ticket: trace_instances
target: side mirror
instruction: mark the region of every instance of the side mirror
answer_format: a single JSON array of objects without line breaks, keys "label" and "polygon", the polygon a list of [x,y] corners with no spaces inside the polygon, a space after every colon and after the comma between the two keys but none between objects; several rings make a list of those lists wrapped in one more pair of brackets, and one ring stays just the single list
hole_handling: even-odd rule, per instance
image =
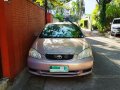
[{"label": "side mirror", "polygon": [[113,22],[110,22],[110,26],[112,23]]}]

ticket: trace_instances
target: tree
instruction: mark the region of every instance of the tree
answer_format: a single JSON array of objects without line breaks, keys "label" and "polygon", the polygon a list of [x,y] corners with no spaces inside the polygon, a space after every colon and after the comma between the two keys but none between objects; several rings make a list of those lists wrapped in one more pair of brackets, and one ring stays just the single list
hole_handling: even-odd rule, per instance
[{"label": "tree", "polygon": [[65,13],[64,12],[65,10],[68,11],[70,10],[73,11],[73,15],[72,13],[73,17],[72,15],[73,19],[74,17],[78,17],[77,21],[78,20],[79,20],[83,14],[85,10],[84,5],[84,0],[77,0],[72,2],[74,2],[74,6],[70,8],[71,7],[67,6],[67,3],[72,0],[35,0],[35,3],[39,4],[41,6],[46,8],[44,9],[48,11],[45,12],[50,11],[54,11],[54,13],[56,13],[54,16],[60,19],[61,22],[63,20],[61,19],[64,15]]},{"label": "tree", "polygon": [[106,4],[111,2],[111,0],[96,0],[99,5],[100,9],[99,20],[100,27],[100,31],[103,32],[105,31],[106,21]]},{"label": "tree", "polygon": [[40,6],[45,8],[45,23],[47,23],[47,12],[57,7],[58,6],[63,6],[63,4],[70,1],[71,0],[34,0],[34,2],[38,4]]},{"label": "tree", "polygon": [[107,25],[107,27],[110,27],[110,24],[109,23],[115,18],[116,18],[120,17],[120,0],[115,0],[110,3],[108,4],[107,5],[106,9],[107,7],[106,11]]},{"label": "tree", "polygon": [[71,10],[70,8],[71,15],[77,16],[79,20],[84,13],[85,12],[84,1],[85,0],[75,0],[77,1],[72,1],[71,6],[72,4]]},{"label": "tree", "polygon": [[119,4],[114,2],[107,5],[106,13],[106,17],[112,17],[110,18],[120,17],[120,5],[117,5]]},{"label": "tree", "polygon": [[[102,0],[96,0],[99,5],[101,4]],[[103,0],[107,3],[106,4],[111,2],[111,0]]]},{"label": "tree", "polygon": [[94,10],[92,14],[92,24],[93,26],[97,26],[99,18],[99,11],[100,9],[97,3],[95,10],[94,8]]},{"label": "tree", "polygon": [[[48,4],[49,4],[53,7],[52,8],[57,6],[61,6],[65,3],[69,2],[71,0],[46,0]],[[34,0],[34,2],[39,4],[39,5],[44,7],[45,0]]]},{"label": "tree", "polygon": [[101,31],[103,31],[104,28],[104,31],[109,30],[110,30],[110,22],[115,18],[116,18],[120,17],[120,0],[112,0],[111,2],[106,4],[106,9],[105,16],[106,14],[105,19],[105,21],[103,18],[103,20],[105,24],[105,26],[102,26],[103,24],[102,25],[100,20],[101,20],[100,14],[100,10],[101,8],[99,4],[97,5],[96,6],[96,7],[93,12],[92,15],[92,25],[97,26],[97,28]]}]

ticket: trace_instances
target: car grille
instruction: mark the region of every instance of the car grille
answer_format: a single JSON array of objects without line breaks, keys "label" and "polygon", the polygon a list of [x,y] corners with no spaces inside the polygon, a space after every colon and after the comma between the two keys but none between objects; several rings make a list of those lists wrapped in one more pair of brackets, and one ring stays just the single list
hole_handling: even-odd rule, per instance
[{"label": "car grille", "polygon": [[47,54],[45,55],[47,59],[54,60],[69,60],[73,58],[73,55],[69,54],[65,55],[67,54]]},{"label": "car grille", "polygon": [[114,29],[119,29],[120,31],[120,27],[114,27]]},{"label": "car grille", "polygon": [[120,30],[120,27],[116,28]]}]

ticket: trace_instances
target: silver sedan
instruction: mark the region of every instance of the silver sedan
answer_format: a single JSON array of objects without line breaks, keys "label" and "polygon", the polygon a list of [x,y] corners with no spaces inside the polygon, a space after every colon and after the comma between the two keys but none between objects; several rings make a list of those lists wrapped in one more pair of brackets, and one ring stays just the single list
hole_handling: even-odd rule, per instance
[{"label": "silver sedan", "polygon": [[93,63],[94,60],[93,59],[92,51],[90,46],[85,39],[84,36],[79,27],[74,24],[68,23],[52,23],[46,25],[43,31],[37,38],[33,44],[29,52],[28,60],[28,64],[29,72],[36,75],[48,76],[59,77],[70,77],[86,75],[92,73]]}]

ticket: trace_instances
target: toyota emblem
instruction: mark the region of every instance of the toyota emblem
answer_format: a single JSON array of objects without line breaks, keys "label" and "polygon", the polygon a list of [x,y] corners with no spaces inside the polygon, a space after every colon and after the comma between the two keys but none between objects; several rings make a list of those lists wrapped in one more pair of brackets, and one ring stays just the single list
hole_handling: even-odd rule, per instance
[{"label": "toyota emblem", "polygon": [[62,55],[57,55],[56,58],[58,59],[62,59]]}]

